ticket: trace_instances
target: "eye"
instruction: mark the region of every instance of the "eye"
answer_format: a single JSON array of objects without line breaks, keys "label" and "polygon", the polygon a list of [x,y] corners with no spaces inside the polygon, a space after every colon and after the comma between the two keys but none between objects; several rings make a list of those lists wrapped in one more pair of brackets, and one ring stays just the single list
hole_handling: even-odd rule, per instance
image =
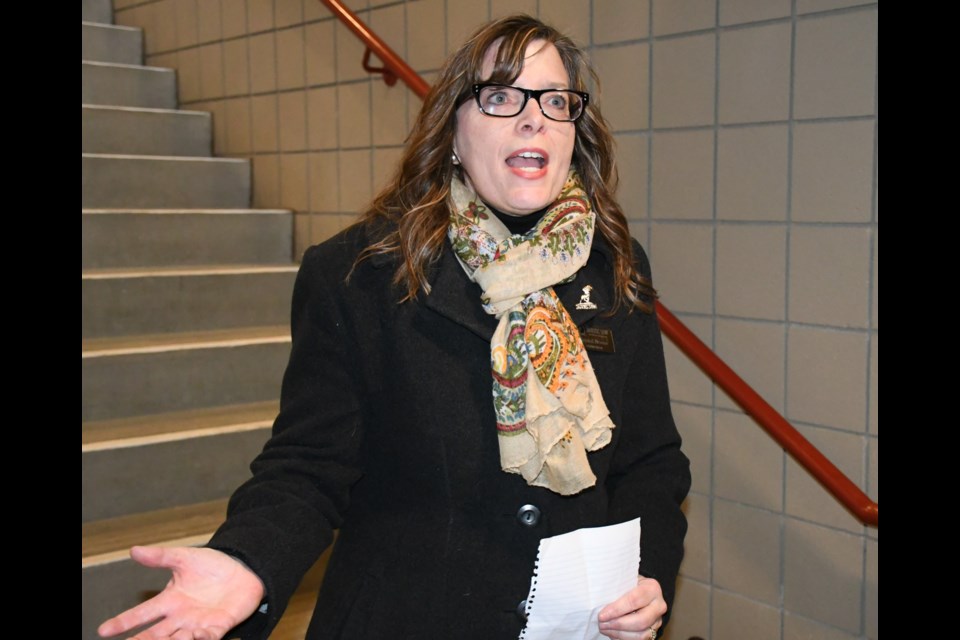
[{"label": "eye", "polygon": [[506,86],[490,86],[483,89],[480,95],[481,102],[484,108],[493,110],[505,108],[507,109],[518,106],[523,101],[523,93]]},{"label": "eye", "polygon": [[549,109],[560,111],[568,109],[568,96],[564,93],[559,92],[546,95],[546,104]]},{"label": "eye", "polygon": [[488,104],[495,105],[501,105],[505,104],[509,101],[506,92],[501,90],[499,91],[495,91],[488,94],[486,101]]}]

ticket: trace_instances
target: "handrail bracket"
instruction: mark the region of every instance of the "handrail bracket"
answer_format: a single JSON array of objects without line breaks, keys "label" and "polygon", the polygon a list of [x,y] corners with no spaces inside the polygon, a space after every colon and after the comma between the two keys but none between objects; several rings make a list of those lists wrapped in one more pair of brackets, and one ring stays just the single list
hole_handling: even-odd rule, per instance
[{"label": "handrail bracket", "polygon": [[375,67],[370,64],[370,58],[373,52],[370,48],[366,48],[362,62],[363,69],[368,72],[374,74],[381,74],[385,83],[389,86],[394,86],[397,81],[397,77],[388,67]]}]

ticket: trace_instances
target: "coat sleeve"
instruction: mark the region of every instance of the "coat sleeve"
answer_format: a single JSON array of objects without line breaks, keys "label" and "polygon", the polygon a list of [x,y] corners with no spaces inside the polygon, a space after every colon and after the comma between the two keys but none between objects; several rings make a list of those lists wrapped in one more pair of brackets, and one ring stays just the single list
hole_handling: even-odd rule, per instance
[{"label": "coat sleeve", "polygon": [[[681,450],[681,439],[672,417],[660,329],[655,313],[648,314],[635,309],[630,320],[640,322],[640,336],[631,360],[623,401],[623,430],[615,452],[607,482],[610,499],[611,522],[626,521],[639,516],[641,520],[641,553],[640,574],[659,580],[668,606],[672,607],[676,578],[683,555],[683,542],[687,526],[681,505],[690,487],[689,461]],[[635,242],[634,250],[640,273],[648,277],[651,271],[644,251]]]},{"label": "coat sleeve", "polygon": [[307,569],[330,543],[347,507],[351,485],[360,477],[359,450],[361,436],[360,381],[351,358],[350,335],[344,320],[341,296],[333,296],[328,283],[339,273],[322,254],[321,247],[314,247],[305,254],[294,287],[291,318],[292,349],[282,386],[280,412],[274,424],[271,438],[251,465],[253,475],[230,499],[226,521],[217,531],[208,546],[231,554],[247,564],[266,584],[267,612],[255,614],[228,637],[266,638],[279,619]]}]

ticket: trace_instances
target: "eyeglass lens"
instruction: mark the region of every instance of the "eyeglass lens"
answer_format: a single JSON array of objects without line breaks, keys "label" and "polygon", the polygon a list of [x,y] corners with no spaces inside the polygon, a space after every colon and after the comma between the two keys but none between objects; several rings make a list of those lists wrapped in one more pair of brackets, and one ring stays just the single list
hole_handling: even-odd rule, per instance
[{"label": "eyeglass lens", "polygon": [[[480,89],[478,96],[479,103],[483,112],[489,115],[501,117],[515,116],[521,112],[525,105],[525,92],[518,88],[506,86],[487,86]],[[580,95],[574,92],[566,90],[550,90],[541,92],[535,92],[533,97],[537,98],[542,112],[551,119],[561,121],[569,121],[576,120],[583,108],[583,101]]]}]

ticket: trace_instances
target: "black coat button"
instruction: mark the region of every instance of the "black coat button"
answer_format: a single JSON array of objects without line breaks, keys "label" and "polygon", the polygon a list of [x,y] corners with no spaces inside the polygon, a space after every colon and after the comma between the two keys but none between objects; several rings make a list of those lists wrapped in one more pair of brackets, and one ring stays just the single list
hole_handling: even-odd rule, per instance
[{"label": "black coat button", "polygon": [[520,620],[525,621],[527,620],[527,616],[525,611],[527,603],[526,599],[523,599],[517,606],[516,610],[516,614]]},{"label": "black coat button", "polygon": [[526,504],[519,508],[516,517],[521,524],[528,527],[534,527],[540,522],[541,514],[539,508],[534,505]]}]

